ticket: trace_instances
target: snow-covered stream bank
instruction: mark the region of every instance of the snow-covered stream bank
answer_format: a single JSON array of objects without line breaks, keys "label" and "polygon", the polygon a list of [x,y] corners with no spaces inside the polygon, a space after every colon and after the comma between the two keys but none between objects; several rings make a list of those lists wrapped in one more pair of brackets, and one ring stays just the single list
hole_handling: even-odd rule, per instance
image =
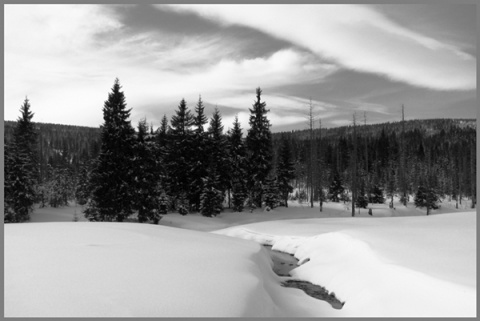
[{"label": "snow-covered stream bank", "polygon": [[323,287],[306,281],[297,280],[290,278],[290,271],[297,267],[298,267],[298,260],[293,255],[274,250],[272,250],[270,246],[264,245],[268,252],[273,263],[272,270],[279,276],[286,278],[281,282],[282,286],[286,287],[299,289],[303,291],[308,295],[317,299],[326,301],[336,309],[341,309],[345,303],[340,301],[336,298],[334,293],[329,291]]},{"label": "snow-covered stream bank", "polygon": [[252,240],[262,244],[272,245],[272,249],[293,254],[299,261],[300,266],[290,272],[293,278],[307,281],[322,286],[335,293],[340,300],[347,302],[342,310],[342,315],[351,316],[393,316],[397,317],[418,316],[440,317],[476,315],[476,212],[466,212],[423,217],[403,217],[374,219],[360,218],[326,218],[254,223],[220,230],[214,233]]}]

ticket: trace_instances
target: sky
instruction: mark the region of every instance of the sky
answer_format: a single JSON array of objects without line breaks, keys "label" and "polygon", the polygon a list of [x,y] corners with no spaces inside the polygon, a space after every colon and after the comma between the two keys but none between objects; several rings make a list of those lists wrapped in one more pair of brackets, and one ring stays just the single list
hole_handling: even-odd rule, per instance
[{"label": "sky", "polygon": [[316,118],[326,128],[352,124],[353,114],[359,122],[370,124],[401,120],[401,105],[405,105],[405,119],[458,118],[476,118],[476,6],[468,4],[386,4],[364,5],[353,4],[281,5],[151,5],[44,5],[6,4],[4,8],[4,120],[17,120],[22,102],[28,97],[34,114],[33,121],[38,122],[97,127],[103,123],[103,105],[117,76],[125,94],[134,128],[143,117],[156,129],[165,114],[170,120],[183,97],[192,113],[201,95],[209,117],[217,107],[221,113],[225,129],[230,128],[237,114],[244,129],[248,129],[249,110],[254,102],[256,87],[262,88],[262,100],[266,102],[272,132],[308,128],[308,111],[311,103]]}]

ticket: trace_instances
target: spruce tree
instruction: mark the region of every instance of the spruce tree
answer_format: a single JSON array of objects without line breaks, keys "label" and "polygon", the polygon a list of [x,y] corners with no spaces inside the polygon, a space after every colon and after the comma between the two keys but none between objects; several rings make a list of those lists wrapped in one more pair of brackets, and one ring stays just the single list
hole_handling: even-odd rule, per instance
[{"label": "spruce tree", "polygon": [[210,121],[210,126],[208,132],[208,142],[209,146],[207,150],[208,153],[211,158],[211,166],[214,166],[216,172],[219,177],[217,184],[215,188],[221,191],[223,196],[230,187],[230,162],[228,146],[228,142],[223,132],[224,127],[222,124],[222,118],[219,111],[216,107],[215,110]]},{"label": "spruce tree", "polygon": [[386,201],[385,200],[382,189],[377,185],[375,183],[372,187],[372,190],[370,191],[371,199],[370,197],[370,202],[376,204],[382,204]]},{"label": "spruce tree", "polygon": [[15,147],[20,155],[25,158],[26,163],[22,166],[25,166],[35,183],[38,179],[38,134],[32,121],[34,113],[30,111],[31,106],[27,97],[20,109],[21,115],[17,120],[17,123],[13,135],[13,140]]},{"label": "spruce tree", "polygon": [[77,186],[75,192],[75,196],[76,202],[80,205],[85,205],[87,202],[90,196],[89,182],[90,174],[89,168],[88,164],[84,163],[83,162],[80,166],[80,167]]},{"label": "spruce tree", "polygon": [[35,193],[38,174],[37,153],[38,149],[37,138],[37,134],[32,119],[34,114],[30,110],[29,100],[26,98],[20,110],[21,115],[18,119],[14,130],[12,142],[8,142],[5,147],[5,166],[4,171],[5,175],[4,184],[4,222],[23,222],[29,220],[36,197]]},{"label": "spruce tree", "polygon": [[266,177],[264,186],[263,187],[263,193],[265,206],[269,207],[270,209],[274,209],[278,205],[280,197],[280,194],[278,186],[277,178],[270,174],[270,175]]},{"label": "spruce tree", "polygon": [[261,101],[261,96],[262,92],[260,88],[256,88],[256,100],[253,105],[253,108],[249,109],[251,114],[249,120],[250,128],[247,135],[246,141],[246,145],[248,152],[248,165],[249,169],[248,176],[248,188],[253,191],[254,198],[253,202],[257,207],[261,207],[263,192],[260,187],[261,187],[272,168],[272,161],[273,155],[272,144],[272,140],[269,121],[266,115],[268,111],[266,108],[266,103]]},{"label": "spruce tree", "polygon": [[192,155],[192,167],[191,171],[192,181],[190,187],[190,194],[193,209],[197,211],[200,209],[200,196],[203,190],[203,181],[207,174],[206,166],[207,168],[207,150],[208,146],[207,139],[207,134],[204,129],[204,125],[207,124],[207,118],[204,112],[205,107],[200,96],[195,109],[194,126],[195,128],[193,136]]},{"label": "spruce tree", "polygon": [[168,126],[169,128],[167,116],[165,114],[162,119],[160,127],[157,130],[157,142],[160,147],[165,147],[166,143],[167,145]]},{"label": "spruce tree", "polygon": [[144,222],[148,220],[159,222],[159,211],[160,202],[159,197],[161,190],[161,183],[159,179],[160,174],[159,170],[160,166],[156,151],[157,145],[152,135],[148,134],[148,130],[146,120],[144,119],[138,123],[138,130],[135,148],[134,169],[135,191],[135,208],[138,212],[138,222]]},{"label": "spruce tree", "polygon": [[293,191],[293,187],[290,182],[295,178],[295,169],[294,164],[291,160],[292,156],[291,154],[289,141],[282,135],[282,140],[281,147],[279,153],[277,168],[277,172],[278,186],[282,201],[284,206],[288,207],[288,195]]},{"label": "spruce tree", "polygon": [[246,166],[246,150],[244,145],[242,129],[238,120],[238,115],[236,115],[234,120],[233,127],[230,131],[228,137],[228,141],[230,149],[230,162],[231,166],[230,185],[232,189],[232,196],[233,210],[236,212],[242,212],[244,207],[245,201],[247,197],[247,184],[246,175],[247,171]]},{"label": "spruce tree", "polygon": [[192,127],[194,124],[194,118],[187,106],[186,101],[182,99],[174,116],[172,116],[168,145],[168,150],[166,162],[166,167],[169,177],[169,187],[172,198],[180,201],[173,204],[179,204],[183,207],[182,212],[188,212],[191,203],[190,187],[192,180],[191,174],[192,164],[193,132]]},{"label": "spruce tree", "polygon": [[160,127],[155,131],[155,153],[155,157],[157,164],[156,172],[158,176],[155,180],[158,180],[163,189],[162,190],[165,194],[170,194],[171,190],[170,185],[170,181],[171,181],[167,164],[168,159],[170,151],[170,144],[171,134],[169,130],[168,120],[165,114],[162,119]]},{"label": "spruce tree", "polygon": [[334,202],[339,202],[345,189],[343,186],[340,176],[338,173],[334,173],[334,178],[329,188],[329,198]]},{"label": "spruce tree", "polygon": [[429,188],[425,186],[421,185],[422,186],[419,186],[414,198],[414,203],[416,207],[424,207],[427,209],[427,213],[425,214],[429,215],[431,209],[437,209],[439,208],[438,204],[439,200],[439,198],[436,192],[433,188]]},{"label": "spruce tree", "polygon": [[134,199],[135,195],[134,191],[133,162],[135,141],[134,130],[128,118],[129,118],[131,109],[127,109],[124,95],[117,77],[107,99],[104,104],[103,111],[104,123],[101,128],[101,151],[91,175],[90,183],[92,190],[92,194],[90,199],[84,212],[86,218],[92,221],[110,221],[115,220],[121,222],[133,213]]},{"label": "spruce tree", "polygon": [[204,216],[211,217],[220,214],[223,209],[222,202],[223,204],[223,195],[221,191],[217,187],[219,184],[220,179],[219,175],[215,171],[215,167],[210,164],[209,169],[209,174],[204,180],[203,188],[201,196],[200,213]]},{"label": "spruce tree", "polygon": [[360,192],[356,199],[355,203],[358,208],[362,208],[366,209],[368,205],[368,199],[364,194]]}]

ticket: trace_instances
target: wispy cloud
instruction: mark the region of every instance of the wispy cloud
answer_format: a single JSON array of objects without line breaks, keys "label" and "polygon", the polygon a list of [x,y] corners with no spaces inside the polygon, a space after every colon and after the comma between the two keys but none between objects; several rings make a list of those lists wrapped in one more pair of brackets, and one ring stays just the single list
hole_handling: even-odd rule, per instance
[{"label": "wispy cloud", "polygon": [[[337,70],[335,65],[325,63],[308,52],[291,49],[284,49],[263,57],[243,58],[235,54],[238,45],[221,38],[195,35],[174,36],[159,30],[150,30],[139,33],[130,34],[111,12],[100,6],[84,5],[74,7],[53,5],[37,7],[33,6],[7,6],[6,51],[5,55],[6,69],[6,103],[20,104],[24,96],[28,94],[37,111],[37,121],[47,121],[41,116],[52,106],[61,106],[55,114],[49,113],[49,122],[59,122],[70,114],[76,122],[85,123],[86,118],[95,118],[101,124],[101,106],[115,77],[119,77],[126,91],[127,103],[134,107],[132,114],[134,121],[154,113],[150,107],[158,102],[159,114],[163,114],[166,108],[173,109],[182,97],[193,103],[200,93],[213,104],[227,103],[228,97],[235,97],[242,93],[253,92],[256,87],[269,88],[296,83],[318,81]],[[11,118],[15,110],[11,109],[10,114],[5,116]],[[55,93],[50,92],[52,87],[56,88]],[[88,24],[93,19],[96,23]]]},{"label": "wispy cloud", "polygon": [[465,114],[475,109],[475,92],[463,90],[475,88],[476,59],[449,42],[445,44],[440,37],[433,38],[394,23],[371,7],[351,5],[257,5],[252,9],[251,5],[179,6],[159,6],[160,10],[153,10],[151,6],[105,5],[5,5],[4,119],[16,119],[21,104],[26,95],[30,98],[36,121],[95,126],[102,124],[102,107],[115,77],[119,77],[125,91],[128,106],[132,108],[132,123],[146,116],[148,121],[158,125],[163,114],[172,115],[183,97],[192,109],[200,94],[209,107],[220,105],[226,127],[230,126],[237,112],[244,128],[248,128],[248,110],[253,104],[256,86],[263,89],[263,99],[267,102],[272,128],[303,128],[310,96],[323,123],[333,125],[341,118],[350,119],[353,110],[365,110],[372,114],[371,119],[380,121],[390,117],[388,113],[403,104],[429,109],[431,116],[440,105],[443,112],[460,101]]},{"label": "wispy cloud", "polygon": [[324,58],[331,59],[345,67],[360,71],[376,73],[416,86],[439,90],[470,90],[476,88],[476,59],[468,54],[451,45],[445,44],[440,41],[414,32],[389,20],[384,16],[370,7],[355,5],[173,5],[171,10],[190,12],[194,12],[208,19],[212,19],[224,24],[237,24],[251,27],[308,49]]}]

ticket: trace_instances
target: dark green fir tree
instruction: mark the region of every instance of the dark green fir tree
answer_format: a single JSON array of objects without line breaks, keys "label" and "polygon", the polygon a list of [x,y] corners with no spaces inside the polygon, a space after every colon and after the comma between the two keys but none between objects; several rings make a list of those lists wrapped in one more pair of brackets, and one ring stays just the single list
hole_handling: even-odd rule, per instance
[{"label": "dark green fir tree", "polygon": [[91,197],[84,212],[86,218],[92,221],[111,221],[115,220],[120,222],[127,218],[133,213],[135,192],[134,191],[134,179],[133,164],[135,140],[134,131],[129,120],[131,110],[127,108],[124,95],[118,79],[116,79],[103,108],[104,123],[101,127],[101,151],[91,175],[90,184],[92,191]]},{"label": "dark green fir tree", "polygon": [[249,120],[250,127],[246,139],[246,144],[248,156],[248,189],[252,190],[253,202],[257,207],[260,207],[262,202],[263,194],[261,187],[272,168],[273,149],[272,146],[272,138],[269,121],[266,115],[268,111],[266,108],[266,103],[261,101],[261,96],[262,92],[260,88],[256,88],[256,99],[251,109],[249,109],[251,114]]},{"label": "dark green fir tree", "polygon": [[230,150],[230,161],[231,167],[230,184],[232,188],[232,196],[233,210],[236,212],[242,212],[244,208],[245,202],[248,195],[247,192],[247,182],[246,175],[247,171],[246,164],[246,151],[244,143],[242,130],[237,116],[235,116],[233,127],[230,131],[228,138]]},{"label": "dark green fir tree", "polygon": [[167,186],[168,184],[171,196],[175,200],[174,203],[183,207],[182,212],[188,212],[192,202],[190,192],[190,186],[192,182],[192,171],[191,173],[193,158],[193,133],[194,117],[188,107],[185,100],[182,98],[174,116],[172,116],[169,138],[168,150],[165,164],[168,176]]},{"label": "dark green fir tree", "polygon": [[29,100],[26,98],[20,110],[21,114],[17,121],[11,142],[5,142],[4,169],[5,176],[4,181],[4,222],[21,222],[28,221],[33,210],[33,207],[36,197],[35,193],[38,176],[37,151],[37,134],[32,119],[34,114],[31,112]]},{"label": "dark green fir tree", "polygon": [[203,190],[203,181],[207,174],[207,158],[208,138],[204,128],[208,121],[204,111],[205,107],[201,98],[199,95],[199,99],[195,108],[194,127],[192,150],[192,162],[191,175],[192,181],[190,185],[190,195],[193,211],[199,211],[200,207],[200,197]]},{"label": "dark green fir tree", "polygon": [[429,215],[431,210],[433,209],[437,209],[439,208],[438,203],[440,200],[438,195],[436,191],[432,188],[428,188],[422,185],[421,184],[418,188],[416,193],[414,197],[414,203],[416,207],[424,207],[427,209],[427,213],[425,214]]},{"label": "dark green fir tree", "polygon": [[290,184],[295,177],[295,167],[292,158],[289,141],[284,137],[282,137],[282,141],[279,153],[277,168],[277,174],[279,193],[280,193],[282,202],[284,206],[288,207],[288,199],[289,193],[293,192],[293,186]]}]

